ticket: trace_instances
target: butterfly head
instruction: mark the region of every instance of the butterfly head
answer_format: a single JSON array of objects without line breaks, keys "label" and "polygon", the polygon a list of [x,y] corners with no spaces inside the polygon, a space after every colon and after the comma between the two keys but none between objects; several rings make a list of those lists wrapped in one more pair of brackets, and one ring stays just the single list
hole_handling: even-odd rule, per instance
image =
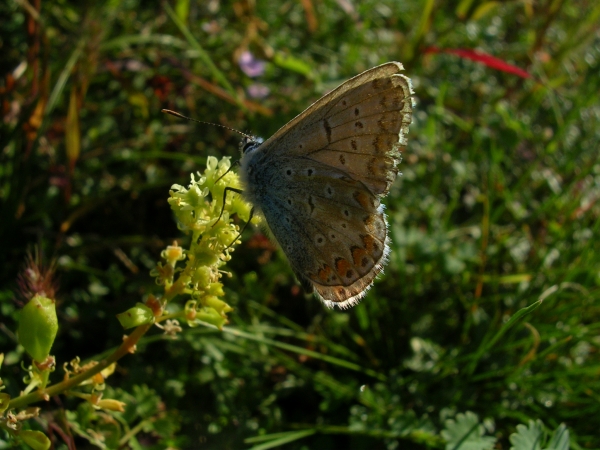
[{"label": "butterfly head", "polygon": [[263,139],[259,137],[251,136],[244,136],[240,142],[239,147],[242,154],[243,155],[252,151],[259,147],[263,143]]}]

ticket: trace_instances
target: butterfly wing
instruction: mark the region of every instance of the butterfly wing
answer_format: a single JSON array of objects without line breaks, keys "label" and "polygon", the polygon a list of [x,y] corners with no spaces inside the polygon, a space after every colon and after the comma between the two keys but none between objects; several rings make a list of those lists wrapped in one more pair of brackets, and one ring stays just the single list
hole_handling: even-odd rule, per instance
[{"label": "butterfly wing", "polygon": [[275,179],[269,183],[273,191],[263,202],[263,213],[272,233],[284,250],[297,276],[308,291],[314,290],[327,306],[337,305],[344,308],[354,305],[362,298],[378,273],[382,270],[388,251],[387,226],[379,198],[364,187],[362,183],[347,176],[342,172],[318,162],[300,159],[294,161],[294,169],[284,184]]},{"label": "butterfly wing", "polygon": [[384,265],[388,251],[387,225],[380,198],[386,195],[397,174],[396,166],[400,158],[399,148],[406,145],[406,136],[412,115],[412,90],[410,80],[400,73],[402,64],[388,63],[367,71],[351,79],[316,102],[253,151],[242,156],[241,173],[247,199],[264,214],[269,227],[286,254],[297,276],[306,287],[312,287],[327,306],[337,305],[344,309],[358,303]]}]

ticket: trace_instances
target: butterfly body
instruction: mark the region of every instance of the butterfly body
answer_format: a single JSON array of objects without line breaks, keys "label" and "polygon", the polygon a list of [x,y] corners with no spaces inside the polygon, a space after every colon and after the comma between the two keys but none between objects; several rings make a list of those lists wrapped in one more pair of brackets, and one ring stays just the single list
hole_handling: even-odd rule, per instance
[{"label": "butterfly body", "polygon": [[400,159],[399,147],[406,145],[406,136],[412,115],[412,92],[410,80],[399,73],[403,67],[398,63],[387,63],[364,72],[327,94],[282,128],[265,142],[248,139],[243,142],[240,172],[245,197],[266,220],[269,228],[287,256],[294,271],[307,291],[315,291],[327,307],[349,308],[359,302],[383,268],[389,251],[386,219],[380,199],[388,193],[398,171],[396,166]]}]

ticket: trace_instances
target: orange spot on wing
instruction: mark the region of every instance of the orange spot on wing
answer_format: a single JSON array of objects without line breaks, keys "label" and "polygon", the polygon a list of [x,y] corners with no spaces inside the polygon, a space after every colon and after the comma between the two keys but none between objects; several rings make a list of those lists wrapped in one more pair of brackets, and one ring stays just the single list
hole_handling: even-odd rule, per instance
[{"label": "orange spot on wing", "polygon": [[362,258],[367,255],[367,251],[365,249],[357,247],[352,248],[352,255],[355,267],[356,266],[362,267]]},{"label": "orange spot on wing", "polygon": [[369,230],[370,231],[372,231],[375,219],[377,218],[373,214],[365,218],[363,222],[365,225]]},{"label": "orange spot on wing", "polygon": [[370,200],[368,195],[363,192],[356,191],[353,195],[354,199],[364,208],[366,209],[370,207]]},{"label": "orange spot on wing", "polygon": [[374,239],[373,237],[369,235],[362,236],[362,238],[366,251],[368,254],[372,254],[373,250]]},{"label": "orange spot on wing", "polygon": [[348,270],[352,268],[352,266],[348,260],[341,258],[339,258],[336,262],[336,267],[338,274],[346,274]]},{"label": "orange spot on wing", "polygon": [[319,279],[324,282],[328,281],[329,278],[332,271],[330,266],[326,265],[321,269],[319,270],[318,275]]}]

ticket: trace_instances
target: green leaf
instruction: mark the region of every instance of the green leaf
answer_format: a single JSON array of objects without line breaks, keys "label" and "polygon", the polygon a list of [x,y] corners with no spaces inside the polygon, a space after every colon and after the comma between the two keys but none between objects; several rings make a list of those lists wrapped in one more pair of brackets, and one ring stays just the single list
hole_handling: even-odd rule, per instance
[{"label": "green leaf", "polygon": [[475,413],[468,411],[464,414],[460,413],[456,415],[456,420],[450,419],[445,422],[445,428],[441,433],[442,437],[446,440],[446,450],[489,450],[493,449],[496,441],[495,437],[484,436],[485,430],[483,426],[479,424],[479,418]]},{"label": "green leaf", "polygon": [[19,436],[27,445],[35,450],[46,450],[50,448],[51,443],[48,437],[43,433],[39,431],[29,430],[24,430],[19,433]]},{"label": "green leaf", "polygon": [[11,397],[9,394],[5,393],[0,393],[0,413],[2,413],[8,408],[10,401]]},{"label": "green leaf", "polygon": [[570,438],[569,432],[565,424],[561,424],[554,432],[546,446],[545,442],[545,438],[547,434],[544,429],[543,421],[539,420],[534,421],[529,421],[528,427],[522,424],[516,426],[517,432],[510,435],[511,450],[569,450]]},{"label": "green leaf", "polygon": [[565,424],[560,424],[553,434],[551,438],[547,448],[549,450],[569,450],[570,436],[569,432]]},{"label": "green leaf", "polygon": [[509,439],[512,445],[510,450],[541,450],[541,442],[543,438],[543,423],[538,419],[537,421],[530,421],[528,426],[521,424],[517,425],[517,433],[512,434]]}]

